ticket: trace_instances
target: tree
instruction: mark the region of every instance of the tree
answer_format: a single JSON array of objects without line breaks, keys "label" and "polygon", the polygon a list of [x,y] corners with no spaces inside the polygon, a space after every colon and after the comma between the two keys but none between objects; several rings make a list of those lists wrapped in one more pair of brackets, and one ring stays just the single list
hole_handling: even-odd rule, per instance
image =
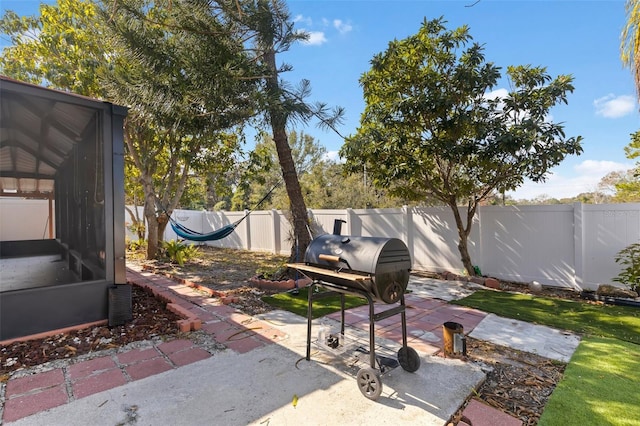
[{"label": "tree", "polygon": [[310,208],[317,209],[342,209],[351,208],[355,209],[376,208],[398,208],[408,204],[405,200],[389,195],[384,189],[374,188],[363,172],[349,173],[345,172],[344,165],[331,161],[325,161],[312,169],[311,173],[303,175],[301,181]]},{"label": "tree", "polygon": [[298,252],[304,252],[311,240],[308,225],[307,210],[287,136],[286,125],[297,120],[307,122],[313,117],[319,118],[321,126],[333,128],[340,123],[343,112],[341,108],[335,108],[331,114],[324,104],[318,103],[311,105],[303,100],[310,95],[310,86],[308,81],[304,80],[296,90],[291,90],[285,82],[280,81],[280,74],[291,69],[289,65],[278,66],[277,55],[288,50],[292,43],[309,38],[305,32],[294,31],[294,24],[291,20],[285,3],[280,0],[237,0],[231,4],[238,9],[237,22],[245,27],[248,33],[247,42],[251,40],[254,57],[263,68],[262,91],[265,120],[271,131],[278,156],[278,160],[289,201],[294,239],[291,251],[291,259],[295,259]]},{"label": "tree", "polygon": [[242,35],[235,24],[214,4],[204,1],[173,1],[119,0],[114,3],[109,2],[102,10],[103,20],[108,23],[110,39],[118,50],[118,66],[106,75],[106,84],[113,99],[130,107],[130,117],[125,139],[128,153],[141,173],[140,179],[144,192],[144,214],[148,227],[147,258],[155,258],[172,210],[179,205],[191,173],[204,174],[213,170],[224,174],[239,146],[238,129],[255,113],[257,106],[257,75],[260,69],[246,52]]},{"label": "tree", "polygon": [[[348,138],[341,152],[351,170],[361,170],[364,164],[377,187],[388,188],[391,193],[413,200],[424,199],[428,194],[449,206],[453,213],[458,231],[461,260],[470,275],[476,274],[466,245],[477,208],[494,191],[500,192],[516,189],[526,177],[535,182],[544,181],[548,170],[560,163],[568,154],[579,154],[581,137],[565,138],[562,125],[546,121],[550,110],[555,104],[567,102],[567,93],[573,90],[571,77],[563,74],[552,80],[543,67],[511,66],[506,70],[512,89],[506,96],[496,96],[494,91],[501,76],[499,67],[485,60],[482,46],[476,43],[470,44],[472,39],[466,26],[451,31],[446,29],[441,18],[430,21],[425,20],[417,34],[400,41],[392,41],[386,51],[373,57],[370,70],[361,76],[366,107],[355,135]],[[459,207],[465,204],[464,216]]]},{"label": "tree", "polygon": [[[640,161],[637,161],[634,169],[629,170],[625,173],[621,173],[620,179],[614,184],[616,192],[614,198],[619,201],[624,202],[640,202]],[[626,157],[630,159],[640,158],[640,131],[631,134],[631,142],[624,148]]]},{"label": "tree", "polygon": [[[251,157],[245,164],[245,171],[239,189],[235,195],[233,205],[235,209],[253,208],[270,190],[282,180],[282,172],[275,166],[279,164],[279,157],[273,139],[269,134],[263,133],[260,139],[256,144]],[[313,137],[303,132],[294,131],[289,132],[287,136],[292,158],[301,187],[301,192],[306,195],[302,183],[306,175],[310,173],[312,169],[323,162],[326,149],[315,141]],[[285,187],[279,187],[273,193],[259,208],[287,209],[290,205]]]},{"label": "tree", "polygon": [[308,230],[308,222],[306,205],[302,193],[286,133],[286,126],[290,116],[295,113],[295,105],[289,102],[282,89],[279,80],[280,69],[277,65],[276,54],[287,50],[294,41],[303,39],[304,35],[294,32],[284,3],[277,1],[257,0],[252,6],[251,17],[249,27],[255,30],[256,34],[255,44],[259,60],[266,67],[267,75],[264,80],[264,90],[266,101],[266,114],[272,133],[278,156],[283,178],[289,199],[295,240],[291,252],[291,259],[298,252],[304,252],[311,240]]},{"label": "tree", "polygon": [[637,94],[640,96],[640,0],[627,0],[625,5],[627,16],[627,21],[621,35],[621,58],[625,66],[631,68],[635,81]]},{"label": "tree", "polygon": [[10,37],[11,44],[4,49],[0,58],[0,73],[19,80],[69,91],[82,95],[104,99],[106,94],[98,79],[99,71],[109,64],[107,52],[110,48],[100,36],[102,25],[97,16],[96,6],[93,2],[80,0],[58,0],[57,5],[40,4],[40,16],[19,16],[13,11],[7,11],[0,21],[0,31]]}]

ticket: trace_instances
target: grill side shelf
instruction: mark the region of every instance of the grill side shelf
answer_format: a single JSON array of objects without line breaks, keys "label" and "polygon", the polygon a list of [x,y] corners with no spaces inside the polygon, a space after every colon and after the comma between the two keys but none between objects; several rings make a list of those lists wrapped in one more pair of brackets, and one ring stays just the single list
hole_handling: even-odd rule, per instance
[{"label": "grill side shelf", "polygon": [[357,282],[372,281],[372,277],[369,275],[356,274],[352,272],[345,272],[337,271],[301,263],[294,263],[285,265],[290,268],[295,269],[303,273],[307,272],[316,276],[324,276],[324,277],[341,279],[349,281]]}]

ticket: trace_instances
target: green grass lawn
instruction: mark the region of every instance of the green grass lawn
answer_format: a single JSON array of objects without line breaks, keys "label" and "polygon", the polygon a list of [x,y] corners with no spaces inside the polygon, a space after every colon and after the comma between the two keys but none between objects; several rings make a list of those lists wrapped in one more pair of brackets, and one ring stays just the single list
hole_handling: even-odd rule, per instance
[{"label": "green grass lawn", "polygon": [[640,346],[610,338],[585,337],[581,342],[565,371],[563,378],[556,388],[547,404],[538,424],[540,426],[571,425],[618,425],[623,426],[640,425]]},{"label": "green grass lawn", "polygon": [[604,337],[611,337],[640,345],[640,309],[626,306],[599,305],[552,298],[539,297],[530,295],[480,290],[465,298],[451,303],[472,307],[501,316],[572,331],[581,334]]},{"label": "green grass lawn", "polygon": [[640,387],[640,309],[632,307],[600,305],[526,295],[481,290],[465,298],[452,303],[472,307],[501,316],[572,331],[583,335],[582,341],[570,361],[560,382],[546,405],[539,424],[544,426],[567,425],[640,425],[640,399],[638,391]]},{"label": "green grass lawn", "polygon": [[[298,295],[294,295],[289,292],[280,293],[270,296],[263,296],[262,300],[275,307],[292,312],[301,316],[307,317],[308,303],[308,287],[301,288]],[[313,318],[318,318],[340,310],[340,295],[335,295],[318,299],[313,301]],[[349,295],[345,295],[345,309],[367,304],[367,299]]]}]

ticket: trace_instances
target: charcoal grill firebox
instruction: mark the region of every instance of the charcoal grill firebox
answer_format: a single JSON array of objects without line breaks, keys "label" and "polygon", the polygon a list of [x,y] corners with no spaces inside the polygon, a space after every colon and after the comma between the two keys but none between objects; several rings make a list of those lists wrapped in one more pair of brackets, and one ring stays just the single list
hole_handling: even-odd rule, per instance
[{"label": "charcoal grill firebox", "polygon": [[[341,300],[341,335],[345,333],[345,294],[355,295],[367,299],[369,306],[369,362],[370,366],[359,370],[356,377],[358,386],[363,395],[374,401],[381,395],[382,389],[381,375],[395,368],[399,365],[408,372],[416,372],[420,365],[420,359],[416,351],[407,345],[407,331],[404,294],[408,283],[411,264],[410,252],[401,240],[393,238],[344,236],[339,234],[340,226],[335,226],[333,234],[323,235],[313,240],[308,247],[305,254],[304,262],[286,265],[299,271],[313,280],[308,289],[307,360],[310,360],[313,300],[339,293]],[[397,354],[397,361],[390,358],[375,356],[375,322],[397,315],[401,315],[403,343]],[[374,305],[376,301],[395,306],[376,313]],[[316,286],[325,287],[328,291],[315,293]]]},{"label": "charcoal grill firebox", "polygon": [[[308,275],[313,279],[327,281],[368,292],[376,300],[390,304],[398,302],[407,287],[411,265],[410,254],[406,246],[401,240],[393,238],[371,237],[359,237],[328,234],[314,239],[307,248],[304,259],[306,264],[315,266],[319,269],[307,269]],[[340,273],[327,276],[328,271],[344,271],[363,276],[367,279],[354,280],[349,278],[341,277]]]}]

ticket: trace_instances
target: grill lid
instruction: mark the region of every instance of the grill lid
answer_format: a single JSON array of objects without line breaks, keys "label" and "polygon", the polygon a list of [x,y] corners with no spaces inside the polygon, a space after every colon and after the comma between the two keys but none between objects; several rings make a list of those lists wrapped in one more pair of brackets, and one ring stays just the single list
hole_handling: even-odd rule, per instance
[{"label": "grill lid", "polygon": [[308,247],[305,256],[306,265],[312,265],[329,270],[353,273],[367,276],[368,280],[350,280],[342,279],[336,274],[320,274],[315,268],[312,273],[314,278],[355,288],[369,292],[377,299],[389,303],[395,303],[406,289],[409,279],[411,264],[410,254],[405,244],[400,240],[395,238],[375,237],[359,237],[328,234],[314,239]]}]

